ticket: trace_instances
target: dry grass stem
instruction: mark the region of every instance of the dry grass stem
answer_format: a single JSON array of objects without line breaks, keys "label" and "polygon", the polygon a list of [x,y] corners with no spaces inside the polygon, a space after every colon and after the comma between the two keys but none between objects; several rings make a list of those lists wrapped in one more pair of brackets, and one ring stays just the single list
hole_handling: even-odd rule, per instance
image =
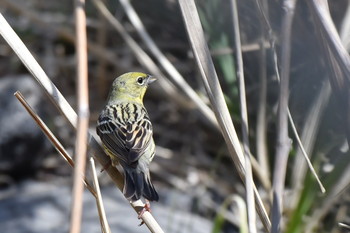
[{"label": "dry grass stem", "polygon": [[288,134],[288,112],[289,90],[290,57],[291,45],[290,41],[291,37],[292,26],[294,15],[294,11],[296,3],[296,0],[284,0],[283,5],[284,13],[282,21],[282,26],[281,39],[282,43],[281,54],[281,72],[280,89],[278,105],[277,127],[276,158],[274,166],[273,189],[272,227],[270,232],[275,233],[281,232],[281,226],[283,206],[283,199],[285,180],[288,159],[291,146],[291,141]]},{"label": "dry grass stem", "polygon": [[164,69],[169,75],[172,80],[188,97],[190,99],[197,105],[199,109],[212,125],[219,129],[215,116],[213,112],[203,101],[198,95],[191,87],[177,70],[167,58],[159,49],[156,44],[146,30],[142,22],[138,16],[136,12],[128,0],[119,0],[123,7],[129,19],[133,25],[143,41],[153,55]]},{"label": "dry grass stem", "polygon": [[103,233],[111,233],[111,232],[106,216],[105,209],[103,203],[100,189],[97,175],[96,170],[95,163],[93,157],[90,157],[90,163],[92,172],[94,188],[95,188],[97,194],[96,199],[97,206],[100,219],[101,228]]},{"label": "dry grass stem", "polygon": [[[75,164],[72,158],[65,149],[59,141],[47,126],[27,102],[23,96],[19,91],[18,91],[14,93],[15,96],[20,102],[42,131],[52,144],[54,147],[69,165],[73,168],[74,168]],[[97,195],[93,187],[92,187],[84,176],[84,174],[81,174],[81,178],[82,178],[85,185],[92,195],[93,195],[96,199]]]},{"label": "dry grass stem", "polygon": [[242,53],[241,46],[240,31],[237,4],[236,0],[231,0],[233,21],[234,32],[235,46],[237,65],[237,75],[239,83],[240,110],[241,113],[242,127],[243,150],[245,159],[245,180],[246,196],[249,233],[257,233],[256,224],[256,218],[254,194],[254,185],[252,172],[252,168],[250,156],[249,135],[249,128],[248,119],[246,98],[245,85],[244,73]]},{"label": "dry grass stem", "polygon": [[81,174],[85,174],[87,147],[87,141],[89,121],[88,83],[87,64],[87,44],[86,25],[85,4],[85,0],[75,0],[75,9],[76,31],[76,46],[77,68],[77,86],[78,112],[77,133],[75,145],[75,157],[76,165],[74,169],[73,186],[73,194],[70,225],[70,233],[79,233],[81,230],[81,222],[83,206],[83,193],[84,187],[81,178]]},{"label": "dry grass stem", "polygon": [[[73,109],[68,103],[61,93],[51,81],[24,44],[8,23],[0,12],[0,34],[14,51],[36,80],[48,96],[50,101],[59,109],[62,114],[75,129],[77,122],[77,115]],[[89,147],[95,159],[103,166],[111,162],[110,160],[104,152],[100,145],[90,132],[88,139]],[[123,190],[123,176],[115,167],[109,166],[105,171],[107,172],[113,181],[120,190]],[[148,212],[141,217],[147,226],[154,227],[149,230],[155,232],[162,232],[159,225],[150,213]],[[136,211],[140,210],[139,206],[145,206],[139,199],[133,206]]]},{"label": "dry grass stem", "polygon": [[[186,0],[180,0],[179,3],[183,18],[195,58],[200,72],[213,109],[219,124],[230,154],[238,173],[243,181],[245,180],[245,164],[243,152],[230,116],[220,85],[205,38],[196,7],[194,1]],[[270,227],[270,222],[260,197],[254,185],[254,190],[257,208],[260,218],[266,230],[269,231]]]},{"label": "dry grass stem", "polygon": [[[107,71],[106,73],[107,67],[107,61],[104,59],[100,59],[102,60],[98,60],[96,76],[98,79],[98,90],[101,97],[106,95],[104,94],[108,91],[107,82]],[[101,25],[99,27],[97,33],[97,42],[100,47],[105,48],[107,47],[107,40],[108,32],[107,21],[106,21],[104,16],[100,13],[98,14],[98,18],[99,20]],[[105,3],[105,0],[101,0],[104,1]]]},{"label": "dry grass stem", "polygon": [[[62,37],[63,39],[68,41],[73,44],[75,43],[75,36],[73,32],[70,28],[55,25],[54,27],[49,23],[45,22],[38,12],[34,12],[27,8],[25,8],[19,3],[15,0],[1,0],[0,4],[8,8],[12,11],[29,20],[33,24],[54,34],[57,34],[58,37]],[[128,69],[125,67],[123,67],[123,63],[119,62],[116,55],[109,50],[104,48],[90,40],[87,45],[90,53],[94,55],[99,59],[117,67],[121,67],[124,69]]]},{"label": "dry grass stem", "polygon": [[[305,153],[308,154],[313,150],[319,128],[320,128],[321,118],[329,99],[331,94],[331,89],[330,85],[327,80],[323,85],[319,93],[315,99],[310,110],[305,122],[303,130],[301,134],[301,139],[296,139],[305,146],[302,153],[300,146],[298,150],[295,157],[292,174],[292,188],[294,191],[290,199],[292,203],[296,204],[299,199],[303,186],[303,182],[305,178],[307,169],[305,161]],[[294,121],[291,118],[290,112],[289,115],[290,121]],[[296,127],[291,124],[293,131]],[[315,177],[319,180],[317,174]],[[310,170],[311,168],[309,164]]]},{"label": "dry grass stem", "polygon": [[112,15],[102,1],[98,0],[92,0],[92,2],[98,10],[106,19],[117,31],[134,54],[139,63],[149,71],[153,75],[159,77],[157,82],[161,85],[160,91],[162,91],[168,95],[172,96],[174,100],[183,105],[183,101],[179,95],[178,96],[178,91],[168,80],[163,78],[159,78],[160,77],[165,77],[155,63],[147,54],[137,43],[127,32],[120,22]]},{"label": "dry grass stem", "polygon": [[[259,9],[262,21],[269,35],[270,46],[272,50],[273,54],[274,69],[278,81],[280,81],[280,73],[278,69],[278,62],[276,50],[275,45],[275,40],[273,35],[273,31],[270,24],[264,9],[263,5],[260,1],[256,1],[257,3],[258,9]],[[304,147],[296,130],[292,130],[297,140],[298,145],[309,167],[316,179],[322,192],[325,192],[323,185],[313,167],[311,163]],[[288,108],[288,119],[292,129],[296,129],[295,124]]]},{"label": "dry grass stem", "polygon": [[[322,193],[325,193],[326,191],[326,190],[323,185],[316,172],[308,156],[308,155],[303,146],[301,146],[300,149],[302,152],[302,154],[304,157],[310,170],[316,179],[318,184],[320,188]],[[291,126],[295,136],[299,146],[303,144],[300,138],[296,128],[294,124],[291,124]],[[289,108],[288,110],[288,117],[290,122],[294,122],[290,113]]]},{"label": "dry grass stem", "polygon": [[[341,40],[337,30],[333,22],[329,9],[327,0],[310,0],[310,6],[311,12],[315,18],[315,19],[320,27],[323,36],[325,37],[327,44],[331,50],[334,57],[342,72],[344,73],[345,77],[350,77],[350,57],[347,51],[344,47]],[[344,80],[337,80],[341,82]],[[339,78],[341,77],[336,77]]]},{"label": "dry grass stem", "polygon": [[[266,128],[267,124],[266,116],[267,100],[267,53],[266,51],[267,49],[265,44],[266,36],[265,30],[263,28],[263,24],[264,23],[260,22],[261,30],[261,37],[259,45],[260,49],[259,64],[260,83],[259,84],[259,100],[257,116],[256,127],[256,143],[257,157],[259,164],[261,168],[261,172],[264,176],[264,180],[270,184],[270,175],[271,177],[270,170],[269,161],[267,145],[267,132]],[[265,10],[266,1],[262,0],[261,3]]]}]

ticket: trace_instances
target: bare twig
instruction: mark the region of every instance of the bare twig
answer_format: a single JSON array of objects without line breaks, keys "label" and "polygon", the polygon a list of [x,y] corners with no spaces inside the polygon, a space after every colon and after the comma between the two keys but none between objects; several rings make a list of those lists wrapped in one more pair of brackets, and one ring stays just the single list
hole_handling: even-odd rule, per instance
[{"label": "bare twig", "polygon": [[91,157],[90,160],[91,169],[92,171],[94,188],[95,188],[97,194],[96,199],[97,206],[100,219],[101,227],[103,233],[111,233],[111,232],[106,216],[105,209],[103,203],[100,189],[96,171],[95,164],[93,157]]},{"label": "bare twig", "polygon": [[280,89],[278,107],[277,132],[276,158],[274,167],[273,190],[273,196],[272,229],[271,228],[272,233],[276,233],[281,231],[280,226],[282,218],[282,212],[283,208],[282,204],[286,172],[287,168],[288,157],[291,145],[288,133],[288,111],[289,89],[290,56],[290,51],[291,43],[290,45],[292,25],[296,0],[284,0],[283,3],[284,15],[282,21],[282,37],[281,66],[281,74]]},{"label": "bare twig", "polygon": [[[196,7],[193,0],[179,0],[180,7],[194,55],[200,72],[213,109],[219,124],[230,154],[238,173],[243,181],[245,180],[245,164],[243,152],[230,116],[220,85],[205,38]],[[266,230],[269,231],[270,227],[270,222],[265,209],[263,205],[259,194],[254,185],[254,190],[257,208],[260,218]]]},{"label": "bare twig", "polygon": [[[13,30],[0,12],[0,33],[24,64],[31,73],[37,82],[38,82],[54,105],[56,107],[60,110],[62,114],[75,129],[77,122],[77,116],[75,112],[60,92],[47,76],[46,74],[37,62],[18,36]],[[93,155],[103,167],[111,161],[104,152],[100,145],[93,136],[89,133],[89,147],[91,150]],[[123,177],[119,171],[113,166],[109,166],[105,170],[109,175],[118,188],[122,191],[123,189]],[[146,212],[142,217],[142,219],[149,228],[151,232],[163,232],[160,226],[149,212]],[[138,212],[142,209],[144,205],[140,199],[139,201],[131,203],[132,207]]]},{"label": "bare twig", "polygon": [[248,228],[250,233],[257,233],[256,224],[256,215],[253,184],[252,167],[250,157],[249,134],[248,136],[249,129],[247,109],[245,88],[245,84],[242,53],[241,46],[240,31],[238,13],[237,4],[236,0],[231,0],[233,20],[234,33],[235,43],[235,47],[237,63],[237,75],[239,82],[240,103],[242,123],[242,130],[243,148],[245,160],[245,169],[246,171],[245,176],[246,198],[247,205],[248,223]]}]

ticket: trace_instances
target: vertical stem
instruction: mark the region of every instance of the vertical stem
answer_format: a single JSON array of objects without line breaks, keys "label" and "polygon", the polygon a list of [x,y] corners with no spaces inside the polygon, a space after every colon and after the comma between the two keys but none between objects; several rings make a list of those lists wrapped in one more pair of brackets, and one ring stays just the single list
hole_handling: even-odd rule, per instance
[{"label": "vertical stem", "polygon": [[76,233],[80,232],[81,225],[82,207],[83,182],[80,175],[85,173],[86,156],[87,148],[88,124],[89,114],[88,91],[87,66],[87,49],[86,26],[86,18],[84,10],[85,4],[85,0],[76,0],[75,3],[76,31],[76,42],[77,64],[77,82],[78,104],[78,113],[77,136],[75,146],[76,166],[74,170],[73,200],[71,218],[70,233]]},{"label": "vertical stem", "polygon": [[[260,20],[261,30],[260,53],[259,71],[260,77],[260,83],[258,111],[257,115],[256,132],[257,135],[256,138],[257,158],[260,166],[261,166],[263,175],[265,175],[267,180],[270,178],[269,161],[267,153],[266,127],[266,107],[267,85],[267,73],[266,69],[267,65],[266,58],[266,49],[264,43],[266,38],[266,34],[264,28],[264,23]],[[261,1],[262,8],[265,9],[266,1]]]},{"label": "vertical stem", "polygon": [[292,25],[296,0],[284,0],[283,5],[284,15],[282,21],[281,37],[282,41],[281,58],[281,75],[279,99],[278,109],[277,130],[277,138],[276,157],[274,170],[273,189],[273,197],[272,228],[271,232],[274,233],[281,232],[280,226],[283,207],[282,205],[283,201],[283,195],[285,179],[288,157],[291,145],[288,133],[288,111],[289,89],[290,58],[291,36]]},{"label": "vertical stem", "polygon": [[248,132],[249,128],[248,123],[247,109],[245,87],[245,83],[243,65],[243,60],[242,56],[240,35],[239,22],[237,4],[236,0],[232,0],[232,10],[234,29],[235,45],[237,64],[237,76],[239,80],[239,87],[241,112],[242,124],[242,128],[243,148],[245,159],[245,166],[246,174],[245,178],[246,196],[249,233],[256,233],[256,217],[253,184],[252,172],[249,147],[249,137]]}]

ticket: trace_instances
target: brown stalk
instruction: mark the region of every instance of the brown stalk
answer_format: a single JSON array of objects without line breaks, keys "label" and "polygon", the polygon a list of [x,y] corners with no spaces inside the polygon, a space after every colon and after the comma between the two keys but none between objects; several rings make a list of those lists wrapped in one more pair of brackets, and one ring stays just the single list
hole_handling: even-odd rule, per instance
[{"label": "brown stalk", "polygon": [[77,135],[75,145],[75,157],[76,165],[74,170],[73,191],[73,201],[72,206],[70,232],[73,233],[79,233],[81,228],[81,221],[83,205],[82,195],[84,187],[80,175],[85,173],[87,146],[87,142],[89,119],[88,85],[87,68],[87,48],[86,27],[85,4],[85,0],[75,0],[76,35],[76,45],[77,67],[77,85],[78,107]]}]

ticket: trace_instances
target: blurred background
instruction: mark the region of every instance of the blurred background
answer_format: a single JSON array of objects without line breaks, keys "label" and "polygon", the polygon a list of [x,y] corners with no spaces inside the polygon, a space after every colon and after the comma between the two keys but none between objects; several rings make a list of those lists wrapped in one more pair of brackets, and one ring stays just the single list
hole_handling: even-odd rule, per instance
[{"label": "blurred background", "polygon": [[[244,200],[245,194],[243,185],[235,170],[219,129],[200,112],[197,105],[186,96],[181,85],[172,83],[157,59],[150,51],[129,20],[128,15],[119,1],[105,0],[103,2],[125,30],[150,57],[165,75],[157,77],[167,82],[170,87],[166,89],[158,82],[151,86],[145,97],[145,104],[153,124],[157,154],[151,166],[152,179],[160,195],[160,203],[152,203],[153,212],[166,232],[239,232],[240,221],[237,200]],[[289,107],[299,133],[313,163],[328,192],[322,196],[313,176],[309,174],[291,129],[289,134],[293,143],[288,164],[285,195],[285,232],[348,232],[338,226],[338,222],[350,223],[349,214],[349,153],[346,137],[344,107],[329,83],[330,73],[309,7],[304,1],[299,1],[296,6],[291,39],[292,53],[291,59]],[[19,89],[69,152],[73,156],[75,132],[55,108],[5,41],[0,37],[0,228],[10,232],[67,232],[69,225],[70,197],[72,182],[72,170],[55,150],[13,95]],[[276,142],[276,120],[279,86],[275,71],[274,52],[269,41],[275,40],[277,61],[280,55],[281,23],[283,13],[282,2],[277,0],[261,1],[273,31],[268,34],[255,0],[239,0],[238,5],[249,123],[250,151],[262,167],[260,173],[254,169],[256,183],[265,204],[270,207],[271,199],[270,194]],[[76,110],[76,65],[74,41],[74,5],[72,1],[14,0],[0,0],[1,12],[23,41],[53,82]],[[90,127],[94,131],[98,115],[104,105],[111,84],[118,75],[131,71],[152,72],[140,62],[140,55],[135,54],[123,37],[111,25],[90,0],[86,4],[89,56]],[[197,94],[209,105],[188,40],[178,3],[174,0],[130,1],[146,29],[159,48]],[[237,77],[231,2],[222,0],[197,0],[196,2],[205,34],[237,133],[241,139],[241,123]],[[149,232],[145,226],[137,227],[137,217],[106,174],[102,172],[99,178],[112,232]],[[344,46],[349,49],[348,9],[349,1],[329,1],[332,18],[342,37]],[[87,192],[84,201],[83,232],[101,232],[94,201]]]}]

